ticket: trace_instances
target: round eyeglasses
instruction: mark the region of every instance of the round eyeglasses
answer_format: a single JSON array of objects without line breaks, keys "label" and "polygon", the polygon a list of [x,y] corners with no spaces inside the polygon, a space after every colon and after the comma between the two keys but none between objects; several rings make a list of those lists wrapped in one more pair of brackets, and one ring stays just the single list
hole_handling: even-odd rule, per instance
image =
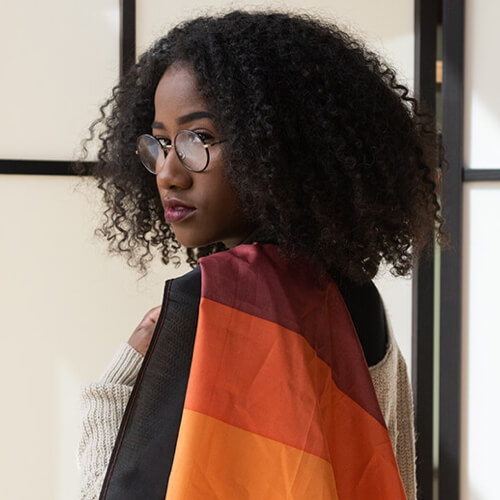
[{"label": "round eyeglasses", "polygon": [[203,137],[199,134],[190,130],[180,130],[176,135],[172,144],[167,144],[167,139],[161,138],[156,138],[148,134],[144,134],[138,137],[136,147],[136,152],[145,168],[153,174],[157,174],[161,168],[170,150],[174,148],[177,156],[184,167],[188,170],[194,172],[201,172],[206,169],[210,160],[208,146],[212,146],[225,142],[222,140],[211,143],[206,143]]}]

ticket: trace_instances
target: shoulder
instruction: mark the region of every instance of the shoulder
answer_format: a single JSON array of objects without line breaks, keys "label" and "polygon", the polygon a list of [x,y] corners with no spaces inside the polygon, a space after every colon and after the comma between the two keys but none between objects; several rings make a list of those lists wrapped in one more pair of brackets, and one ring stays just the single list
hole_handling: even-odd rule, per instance
[{"label": "shoulder", "polygon": [[167,281],[163,300],[164,308],[167,300],[169,302],[172,297],[176,297],[178,302],[182,302],[186,304],[191,304],[193,307],[198,305],[201,295],[201,271],[200,266],[196,266],[192,271]]},{"label": "shoulder", "polygon": [[387,342],[385,354],[381,360],[374,364],[369,366],[369,370],[372,377],[377,377],[377,378],[386,380],[389,384],[397,375],[397,367],[400,356],[402,356],[400,352],[399,347],[390,328],[387,329]]},{"label": "shoulder", "polygon": [[372,281],[362,284],[356,284],[343,277],[334,277],[334,281],[339,289],[350,315],[363,350],[368,365],[372,366],[380,362],[384,357],[388,348],[387,320],[383,303],[377,288]]},{"label": "shoulder", "polygon": [[377,363],[369,367],[369,370],[375,390],[385,421],[389,425],[391,421],[397,419],[397,414],[402,412],[400,406],[411,406],[412,397],[406,363],[395,338],[391,328],[390,323],[388,323],[388,336],[387,349],[383,358]]},{"label": "shoulder", "polygon": [[199,265],[191,271],[181,276],[169,280],[170,286],[172,289],[192,295],[199,295],[201,288],[201,270]]},{"label": "shoulder", "polygon": [[412,392],[406,364],[395,339],[389,321],[388,324],[388,346],[386,354],[380,362],[368,368],[372,379],[378,402],[391,438],[401,476],[408,499],[416,499],[415,433],[414,428],[414,416]]}]

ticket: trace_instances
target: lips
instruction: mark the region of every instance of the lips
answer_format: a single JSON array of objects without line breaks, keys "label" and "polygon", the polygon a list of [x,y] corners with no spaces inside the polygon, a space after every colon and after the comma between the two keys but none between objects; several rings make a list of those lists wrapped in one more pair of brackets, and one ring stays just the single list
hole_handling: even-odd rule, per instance
[{"label": "lips", "polygon": [[174,198],[171,198],[164,201],[165,210],[164,215],[166,222],[170,223],[174,223],[179,222],[187,217],[193,213],[197,208],[189,206],[183,202]]}]

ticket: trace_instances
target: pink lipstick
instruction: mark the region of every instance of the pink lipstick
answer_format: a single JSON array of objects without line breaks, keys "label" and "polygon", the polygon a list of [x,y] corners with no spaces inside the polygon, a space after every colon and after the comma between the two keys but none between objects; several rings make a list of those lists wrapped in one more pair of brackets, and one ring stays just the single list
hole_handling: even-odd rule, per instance
[{"label": "pink lipstick", "polygon": [[165,201],[164,205],[165,209],[164,215],[166,222],[170,223],[174,223],[179,222],[187,217],[195,211],[196,209],[187,205],[179,200],[173,198]]}]

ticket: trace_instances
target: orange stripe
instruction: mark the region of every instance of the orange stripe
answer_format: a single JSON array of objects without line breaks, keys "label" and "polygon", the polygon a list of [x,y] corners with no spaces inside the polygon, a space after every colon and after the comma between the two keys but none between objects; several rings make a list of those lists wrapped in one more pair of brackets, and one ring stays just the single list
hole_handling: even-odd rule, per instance
[{"label": "orange stripe", "polygon": [[[316,402],[326,390],[330,395],[331,387],[330,370],[315,354],[303,337],[272,322],[236,310],[202,297],[191,370],[184,407],[212,416],[228,423],[295,447],[326,459],[330,457],[324,440],[319,407]],[[293,373],[293,379],[287,377]]]},{"label": "orange stripe", "polygon": [[175,457],[169,481],[166,500],[232,500],[241,499],[252,500],[275,499],[304,500],[338,500],[334,479],[330,465],[324,460],[296,449],[245,431],[198,413],[184,409]]},{"label": "orange stripe", "polygon": [[229,424],[320,457],[330,462],[335,470],[339,494],[350,491],[356,483],[358,495],[364,492],[373,499],[373,489],[380,485],[387,498],[405,498],[403,491],[387,430],[378,421],[338,388],[332,379],[330,367],[319,358],[304,337],[279,325],[202,297],[191,372],[186,397],[185,408],[211,416]]}]

